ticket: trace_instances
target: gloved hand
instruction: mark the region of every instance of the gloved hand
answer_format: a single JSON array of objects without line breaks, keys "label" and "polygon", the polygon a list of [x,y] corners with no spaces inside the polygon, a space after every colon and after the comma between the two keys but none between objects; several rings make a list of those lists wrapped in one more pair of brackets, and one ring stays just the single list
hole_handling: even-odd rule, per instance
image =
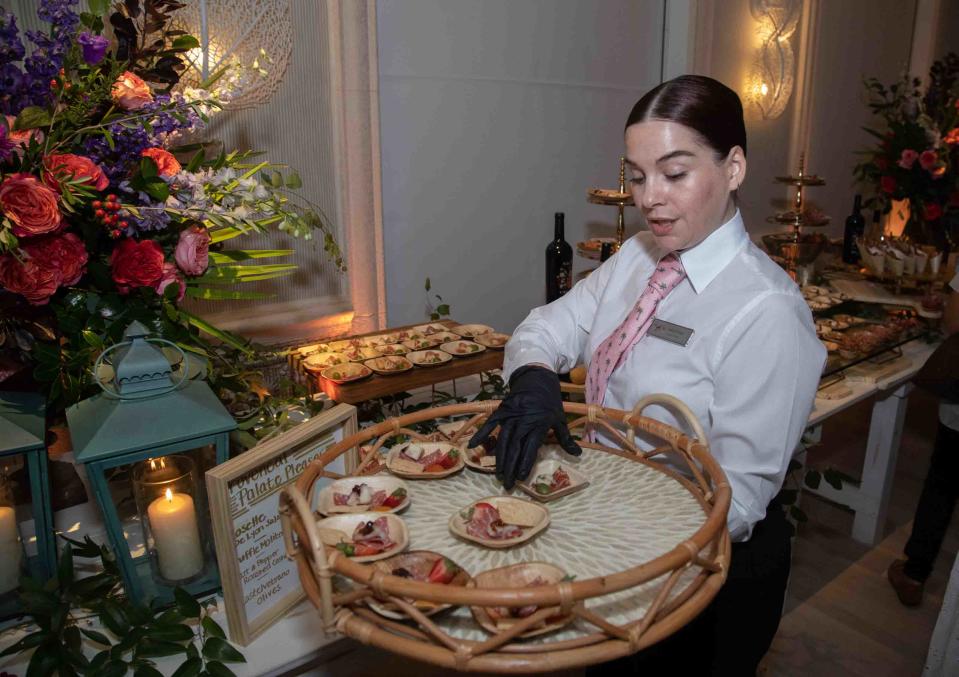
[{"label": "gloved hand", "polygon": [[496,427],[501,427],[495,442],[496,474],[506,489],[512,489],[517,479],[523,480],[527,478],[537,458],[538,451],[551,427],[561,446],[570,454],[578,456],[583,452],[572,438],[567,427],[562,402],[558,376],[555,372],[540,366],[523,366],[514,372],[509,380],[510,392],[480,430],[471,438],[469,446],[473,447],[485,442]]}]

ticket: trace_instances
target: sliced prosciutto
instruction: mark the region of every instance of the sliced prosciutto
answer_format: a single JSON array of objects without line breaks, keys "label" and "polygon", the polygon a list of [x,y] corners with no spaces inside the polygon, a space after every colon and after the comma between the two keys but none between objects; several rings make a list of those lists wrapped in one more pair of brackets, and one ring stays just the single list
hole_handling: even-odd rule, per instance
[{"label": "sliced prosciutto", "polygon": [[390,537],[387,517],[381,517],[372,521],[360,522],[355,529],[352,536],[352,543],[342,543],[336,546],[340,550],[346,555],[359,557],[379,554],[395,546]]},{"label": "sliced prosciutto", "polygon": [[522,536],[523,529],[516,525],[509,525],[504,523],[495,507],[488,503],[482,502],[475,504],[472,508],[466,524],[466,529],[469,534],[475,537],[490,540],[505,540]]},{"label": "sliced prosciutto", "polygon": [[366,483],[354,485],[349,493],[333,493],[334,506],[369,506],[373,508],[380,506],[387,500],[387,494],[384,490],[375,491]]},{"label": "sliced prosciutto", "polygon": [[430,453],[425,453],[423,447],[415,443],[411,443],[400,451],[399,456],[400,458],[412,461],[422,466],[425,472],[441,472],[449,469],[455,466],[457,462],[459,452],[452,448],[447,450],[439,449]]}]

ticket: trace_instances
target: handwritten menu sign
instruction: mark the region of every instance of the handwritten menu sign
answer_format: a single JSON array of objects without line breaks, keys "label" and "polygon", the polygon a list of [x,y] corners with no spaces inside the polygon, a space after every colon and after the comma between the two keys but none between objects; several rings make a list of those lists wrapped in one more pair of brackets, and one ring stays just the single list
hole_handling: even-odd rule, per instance
[{"label": "handwritten menu sign", "polygon": [[[255,447],[235,458],[210,470],[206,474],[217,553],[231,639],[244,647],[304,596],[294,562],[287,560],[279,514],[279,496],[282,489],[295,481],[310,462],[335,444],[357,431],[356,410],[351,405],[340,404],[287,432]],[[356,467],[355,451],[343,455],[327,468],[332,471],[346,474]],[[317,482],[317,490],[330,481],[324,478]]]}]

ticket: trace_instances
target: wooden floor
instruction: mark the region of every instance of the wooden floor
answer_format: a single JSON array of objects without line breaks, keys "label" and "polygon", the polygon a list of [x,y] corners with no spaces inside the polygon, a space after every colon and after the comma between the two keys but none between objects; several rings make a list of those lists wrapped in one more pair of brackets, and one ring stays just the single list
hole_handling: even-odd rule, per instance
[{"label": "wooden floor", "polygon": [[[954,519],[926,591],[926,598],[918,609],[903,608],[885,579],[885,569],[899,554],[910,532],[911,522],[926,471],[936,427],[936,403],[918,391],[911,396],[883,542],[870,549],[849,539],[852,521],[851,513],[817,498],[803,495],[802,507],[811,519],[801,527],[794,545],[793,565],[785,612],[774,644],[761,667],[760,674],[772,676],[828,676],[909,677],[920,674],[951,567],[959,546],[959,519]],[[871,402],[833,417],[825,426],[822,446],[810,452],[810,462],[827,464],[855,475],[862,462]],[[454,674],[358,645],[354,649],[308,674],[344,677],[383,673],[398,677]]]}]

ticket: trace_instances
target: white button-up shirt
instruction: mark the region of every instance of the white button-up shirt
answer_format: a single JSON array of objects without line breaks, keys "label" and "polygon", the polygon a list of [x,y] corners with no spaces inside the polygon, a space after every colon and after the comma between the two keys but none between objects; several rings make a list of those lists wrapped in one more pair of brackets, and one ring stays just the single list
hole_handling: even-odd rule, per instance
[{"label": "white button-up shirt", "polygon": [[[609,380],[604,406],[628,411],[645,395],[664,392],[678,397],[696,414],[708,438],[710,451],[725,470],[733,491],[727,523],[734,541],[748,540],[754,524],[764,518],[768,504],[782,486],[788,464],[809,416],[827,352],[817,337],[811,313],[794,282],[749,240],[739,212],[699,244],[679,254],[687,276],[659,305],[655,317],[694,330],[686,347],[647,335],[635,345]],[[658,248],[652,235],[643,231],[623,244],[620,251],[556,302],[534,309],[515,331],[505,350],[504,378],[524,364],[543,363],[562,373],[590,360],[595,350],[632,310],[664,252]],[[684,430],[684,424],[668,409],[652,404],[643,414]]]}]

